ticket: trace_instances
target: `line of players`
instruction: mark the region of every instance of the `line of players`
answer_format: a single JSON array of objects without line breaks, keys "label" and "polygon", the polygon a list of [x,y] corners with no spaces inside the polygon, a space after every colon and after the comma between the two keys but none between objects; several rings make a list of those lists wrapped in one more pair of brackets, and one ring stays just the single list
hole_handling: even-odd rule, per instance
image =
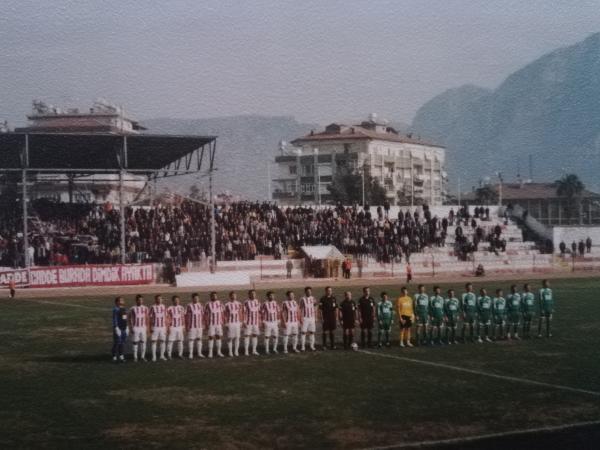
[{"label": "line of players", "polygon": [[419,285],[413,301],[409,296],[406,288],[402,287],[402,294],[397,303],[397,310],[400,317],[400,346],[411,346],[410,331],[414,320],[416,327],[416,343],[458,344],[457,336],[459,327],[461,332],[460,340],[464,343],[468,340],[481,343],[485,341],[519,339],[519,328],[524,338],[531,338],[531,325],[538,314],[538,337],[542,337],[544,324],[546,337],[551,337],[551,325],[554,309],[554,298],[548,280],[543,280],[537,299],[528,282],[524,284],[522,292],[519,292],[516,285],[512,285],[509,293],[505,298],[502,289],[495,289],[495,297],[490,297],[485,288],[480,289],[479,295],[475,294],[472,283],[467,283],[461,299],[456,298],[454,290],[448,290],[446,298],[442,297],[440,288],[436,286],[432,295],[428,296],[423,285]]},{"label": "line of players", "polygon": [[361,328],[361,346],[373,347],[373,328],[378,324],[378,346],[390,346],[390,334],[395,315],[399,316],[400,346],[412,347],[411,332],[414,323],[416,334],[415,344],[436,343],[457,344],[457,330],[461,324],[461,340],[477,341],[519,338],[518,329],[521,322],[523,337],[529,337],[534,314],[539,313],[538,336],[542,335],[542,323],[546,323],[546,336],[551,337],[550,327],[554,305],[553,294],[546,279],[537,300],[526,283],[521,294],[513,284],[510,294],[504,299],[502,289],[497,289],[495,298],[491,298],[483,288],[477,297],[471,283],[467,283],[465,292],[460,301],[450,289],[444,299],[438,286],[434,287],[433,295],[426,294],[424,286],[420,284],[413,300],[409,295],[407,288],[403,287],[394,307],[386,292],[381,293],[379,303],[372,297],[368,287],[363,288],[363,295],[356,304],[350,291],[344,292],[344,300],[338,304],[331,287],[325,288],[325,294],[317,304],[310,287],[305,288],[305,294],[297,303],[293,291],[288,291],[281,305],[276,301],[273,292],[269,291],[264,302],[259,301],[254,290],[248,291],[248,299],[240,303],[235,292],[230,292],[228,301],[223,305],[215,292],[211,292],[209,303],[202,305],[198,294],[192,294],[192,302],[185,307],[181,305],[179,295],[172,296],[172,305],[165,306],[161,295],[156,295],[152,306],[146,308],[142,295],[136,296],[136,304],[127,313],[123,297],[117,297],[113,311],[113,361],[124,361],[124,347],[129,333],[132,337],[134,361],[146,359],[146,341],[150,334],[152,361],[172,359],[175,343],[178,357],[184,358],[184,340],[188,343],[188,358],[203,357],[203,338],[206,331],[209,359],[215,354],[222,358],[222,336],[226,336],[229,356],[238,356],[243,335],[244,355],[258,355],[258,338],[262,331],[265,353],[277,353],[280,325],[283,330],[283,353],[297,352],[309,349],[314,351],[317,314],[322,324],[322,348],[335,348],[335,331],[339,323],[342,327],[344,348],[354,348],[354,332],[357,325]]},{"label": "line of players", "polygon": [[192,302],[185,307],[181,305],[179,296],[174,295],[170,306],[164,305],[162,295],[155,295],[153,306],[145,307],[142,295],[136,295],[136,305],[126,311],[123,297],[117,297],[113,311],[113,361],[124,361],[124,346],[129,332],[132,338],[134,362],[139,359],[146,360],[146,341],[150,335],[152,361],[169,359],[173,357],[174,347],[177,343],[177,357],[184,358],[184,339],[188,344],[188,356],[191,360],[195,356],[203,358],[203,336],[207,334],[208,357],[222,357],[222,336],[227,336],[228,356],[239,356],[242,334],[245,355],[258,355],[258,336],[264,335],[264,350],[266,354],[278,352],[279,330],[283,323],[283,352],[287,354],[291,346],[293,352],[305,351],[307,347],[315,352],[316,302],[309,287],[305,289],[306,294],[298,304],[292,291],[287,292],[285,301],[280,305],[275,299],[274,293],[269,291],[264,302],[259,301],[254,290],[248,291],[248,299],[242,303],[238,301],[236,292],[230,292],[228,301],[224,304],[218,299],[216,292],[210,292],[210,301],[203,305],[198,294],[192,294]]}]

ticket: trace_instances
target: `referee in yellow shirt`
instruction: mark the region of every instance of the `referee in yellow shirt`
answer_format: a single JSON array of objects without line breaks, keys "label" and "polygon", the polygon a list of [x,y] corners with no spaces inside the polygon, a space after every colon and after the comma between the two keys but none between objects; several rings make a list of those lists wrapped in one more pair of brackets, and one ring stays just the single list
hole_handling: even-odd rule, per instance
[{"label": "referee in yellow shirt", "polygon": [[401,295],[397,300],[396,307],[400,325],[400,347],[413,347],[411,340],[411,329],[414,318],[413,299],[408,295],[408,291],[406,287],[401,287]]}]

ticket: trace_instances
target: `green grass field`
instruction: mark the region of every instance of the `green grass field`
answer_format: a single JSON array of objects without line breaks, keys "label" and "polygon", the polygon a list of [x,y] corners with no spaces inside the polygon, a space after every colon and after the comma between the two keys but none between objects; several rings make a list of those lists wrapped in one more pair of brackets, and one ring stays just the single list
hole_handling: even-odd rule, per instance
[{"label": "green grass field", "polygon": [[[104,297],[26,300],[27,291],[20,291],[21,299],[0,301],[0,448],[160,448],[361,448],[474,436],[600,420],[600,280],[553,280],[552,284],[557,302],[553,338],[452,346],[375,350],[371,353],[336,351],[228,359],[116,364],[110,362],[112,298]],[[521,445],[556,447],[594,448],[593,440],[600,438],[597,425],[579,431],[493,439],[469,444],[453,444],[457,448],[517,448]],[[571,391],[545,385],[528,384],[525,379],[593,392]],[[421,362],[430,362],[473,370],[468,372]],[[510,281],[487,285],[508,289]],[[398,287],[385,286],[395,298]],[[514,379],[489,377],[485,374],[503,375]],[[373,295],[383,288],[372,286]],[[360,289],[352,289],[357,299]]]}]

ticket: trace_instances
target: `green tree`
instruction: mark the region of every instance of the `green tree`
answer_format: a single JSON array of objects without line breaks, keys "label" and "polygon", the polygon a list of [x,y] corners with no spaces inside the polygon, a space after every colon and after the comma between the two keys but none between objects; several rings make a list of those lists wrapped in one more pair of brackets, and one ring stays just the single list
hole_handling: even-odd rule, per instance
[{"label": "green tree", "polygon": [[555,182],[556,188],[556,194],[560,197],[567,199],[567,205],[568,217],[572,218],[575,216],[579,216],[579,220],[581,223],[581,214],[579,213],[581,204],[581,198],[582,194],[586,187],[576,174],[567,174]]},{"label": "green tree", "polygon": [[[328,187],[333,202],[346,205],[350,205],[355,203],[362,204],[362,176],[360,170],[353,170],[341,166]],[[373,205],[383,205],[386,199],[386,191],[376,178],[371,176],[368,170],[364,170],[364,178],[365,200],[366,204]]]},{"label": "green tree", "polygon": [[485,185],[475,190],[476,195],[476,199],[479,204],[494,204],[498,202],[498,192],[490,185]]}]

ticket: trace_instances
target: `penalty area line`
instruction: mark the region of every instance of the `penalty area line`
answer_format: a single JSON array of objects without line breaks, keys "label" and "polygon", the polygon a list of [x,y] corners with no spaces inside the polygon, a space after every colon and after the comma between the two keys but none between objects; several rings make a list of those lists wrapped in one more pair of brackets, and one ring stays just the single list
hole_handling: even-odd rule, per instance
[{"label": "penalty area line", "polygon": [[584,389],[561,385],[543,382],[519,377],[504,375],[456,366],[447,364],[400,356],[383,353],[378,353],[366,350],[359,350],[360,353],[375,356],[403,361],[456,371],[508,381],[538,386],[571,392],[590,395],[600,397],[600,392]]},{"label": "penalty area line", "polygon": [[410,448],[418,448],[470,443],[490,439],[505,438],[523,436],[534,434],[556,432],[573,429],[600,425],[600,420],[595,421],[577,422],[574,423],[552,426],[539,427],[527,429],[520,429],[503,432],[492,433],[462,437],[434,440],[393,444],[381,446],[369,447],[363,450],[386,450]]}]

